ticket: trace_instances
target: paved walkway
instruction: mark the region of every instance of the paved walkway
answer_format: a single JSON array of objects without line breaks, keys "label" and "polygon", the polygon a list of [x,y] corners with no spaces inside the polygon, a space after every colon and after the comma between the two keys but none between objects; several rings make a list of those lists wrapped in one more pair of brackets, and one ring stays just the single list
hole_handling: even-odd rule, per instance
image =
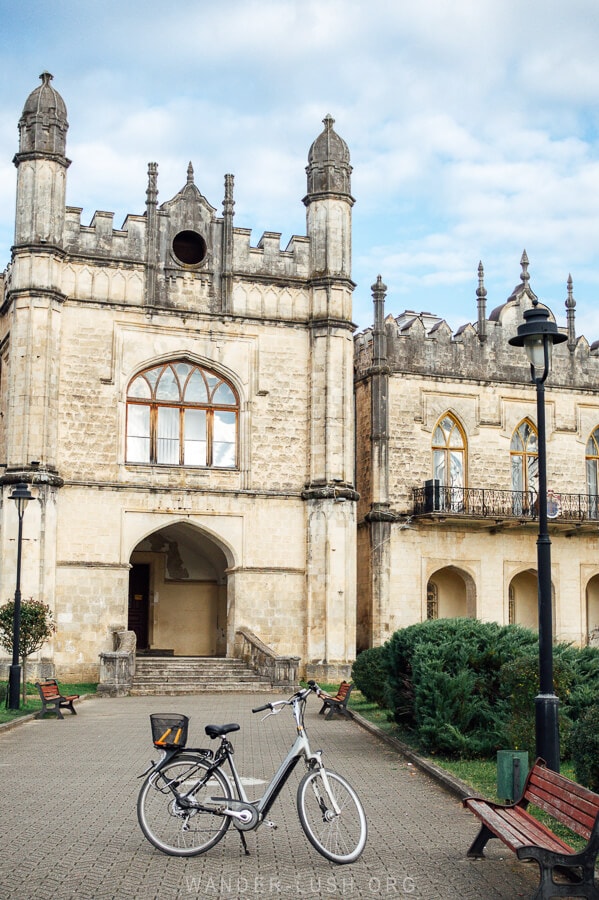
[{"label": "paved walkway", "polygon": [[467,860],[465,853],[477,829],[473,816],[461,808],[460,801],[390,747],[356,723],[338,718],[328,722],[318,715],[319,703],[311,697],[305,717],[312,746],[322,748],[329,767],[344,774],[360,795],[369,822],[369,839],[362,857],[350,866],[335,866],[311,848],[301,829],[294,802],[299,777],[294,773],[270,812],[278,829],[261,828],[246,835],[251,855],[244,857],[238,833],[232,826],[219,845],[201,856],[185,860],[164,855],[146,841],[137,824],[135,806],[141,782],[136,779],[155,752],[151,744],[149,712],[183,712],[191,717],[189,745],[209,743],[203,732],[204,724],[237,721],[243,729],[233,736],[238,767],[246,777],[269,780],[294,738],[293,720],[288,710],[263,722],[250,709],[267,701],[265,695],[206,694],[197,696],[88,699],[78,705],[78,716],[30,721],[0,735],[1,814],[0,819],[0,897],[17,900],[67,900],[208,898],[334,898],[414,897],[423,900],[512,900],[533,895],[538,879],[536,866],[520,863],[496,841],[490,843],[488,860]]}]

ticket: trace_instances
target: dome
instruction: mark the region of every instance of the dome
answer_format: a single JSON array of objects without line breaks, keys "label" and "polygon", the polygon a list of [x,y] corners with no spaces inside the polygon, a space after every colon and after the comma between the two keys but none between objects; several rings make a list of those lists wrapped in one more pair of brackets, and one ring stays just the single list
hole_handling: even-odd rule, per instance
[{"label": "dome", "polygon": [[325,128],[312,144],[308,156],[308,165],[306,169],[308,177],[308,194],[331,192],[335,193],[350,194],[350,177],[352,169],[350,162],[350,153],[346,143],[333,129],[334,119],[328,114],[323,121]]},{"label": "dome", "polygon": [[53,77],[50,73],[44,72],[40,77],[42,84],[32,91],[26,101],[19,124],[20,138],[20,152],[37,152],[64,155],[66,147],[66,134],[68,127],[66,106],[61,96],[50,84]]}]

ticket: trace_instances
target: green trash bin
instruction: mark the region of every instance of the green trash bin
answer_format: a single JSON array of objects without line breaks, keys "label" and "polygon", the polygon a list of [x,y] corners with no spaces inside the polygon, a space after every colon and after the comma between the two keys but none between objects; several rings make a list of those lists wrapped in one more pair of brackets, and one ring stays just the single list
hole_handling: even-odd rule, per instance
[{"label": "green trash bin", "polygon": [[517,801],[522,795],[529,767],[528,758],[528,752],[502,750],[497,752],[497,794],[500,799],[510,801]]}]

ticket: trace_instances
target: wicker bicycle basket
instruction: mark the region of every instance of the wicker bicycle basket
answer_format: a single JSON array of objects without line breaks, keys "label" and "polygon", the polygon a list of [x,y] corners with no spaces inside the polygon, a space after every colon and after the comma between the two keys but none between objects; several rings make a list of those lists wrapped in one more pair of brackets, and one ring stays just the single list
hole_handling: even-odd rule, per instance
[{"label": "wicker bicycle basket", "polygon": [[186,715],[173,713],[175,714],[150,714],[153,742],[156,747],[162,749],[167,749],[182,748],[186,746],[189,719]]}]

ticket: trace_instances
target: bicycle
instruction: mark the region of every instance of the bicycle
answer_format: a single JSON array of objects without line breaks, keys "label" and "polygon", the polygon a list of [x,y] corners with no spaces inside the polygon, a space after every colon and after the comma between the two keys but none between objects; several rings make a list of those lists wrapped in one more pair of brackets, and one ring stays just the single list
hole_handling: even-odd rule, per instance
[{"label": "bicycle", "polygon": [[[298,762],[302,759],[307,769],[297,789],[297,809],[302,828],[313,847],[326,858],[338,864],[352,863],[362,854],[367,838],[367,821],[362,805],[355,791],[342,776],[325,768],[321,758],[322,751],[311,750],[304,724],[305,705],[308,695],[321,691],[316,682],[309,682],[309,687],[298,691],[289,699],[271,702],[252,709],[253,713],[269,710],[262,720],[281,712],[284,707],[291,707],[297,730],[297,737],[260,799],[249,801],[233,758],[234,749],[227,736],[241,727],[236,723],[204,726],[206,735],[213,740],[220,737],[220,744],[216,750],[186,747],[188,718],[184,716],[151,715],[154,745],[162,751],[162,758],[138,777],[145,778],[137,801],[137,815],[142,832],[155,847],[166,854],[184,857],[199,855],[214,847],[224,836],[232,821],[240,835],[245,853],[249,855],[244,832],[256,829],[263,823],[275,829],[277,824],[265,818]],[[230,776],[225,773],[225,764],[229,766]]]}]

